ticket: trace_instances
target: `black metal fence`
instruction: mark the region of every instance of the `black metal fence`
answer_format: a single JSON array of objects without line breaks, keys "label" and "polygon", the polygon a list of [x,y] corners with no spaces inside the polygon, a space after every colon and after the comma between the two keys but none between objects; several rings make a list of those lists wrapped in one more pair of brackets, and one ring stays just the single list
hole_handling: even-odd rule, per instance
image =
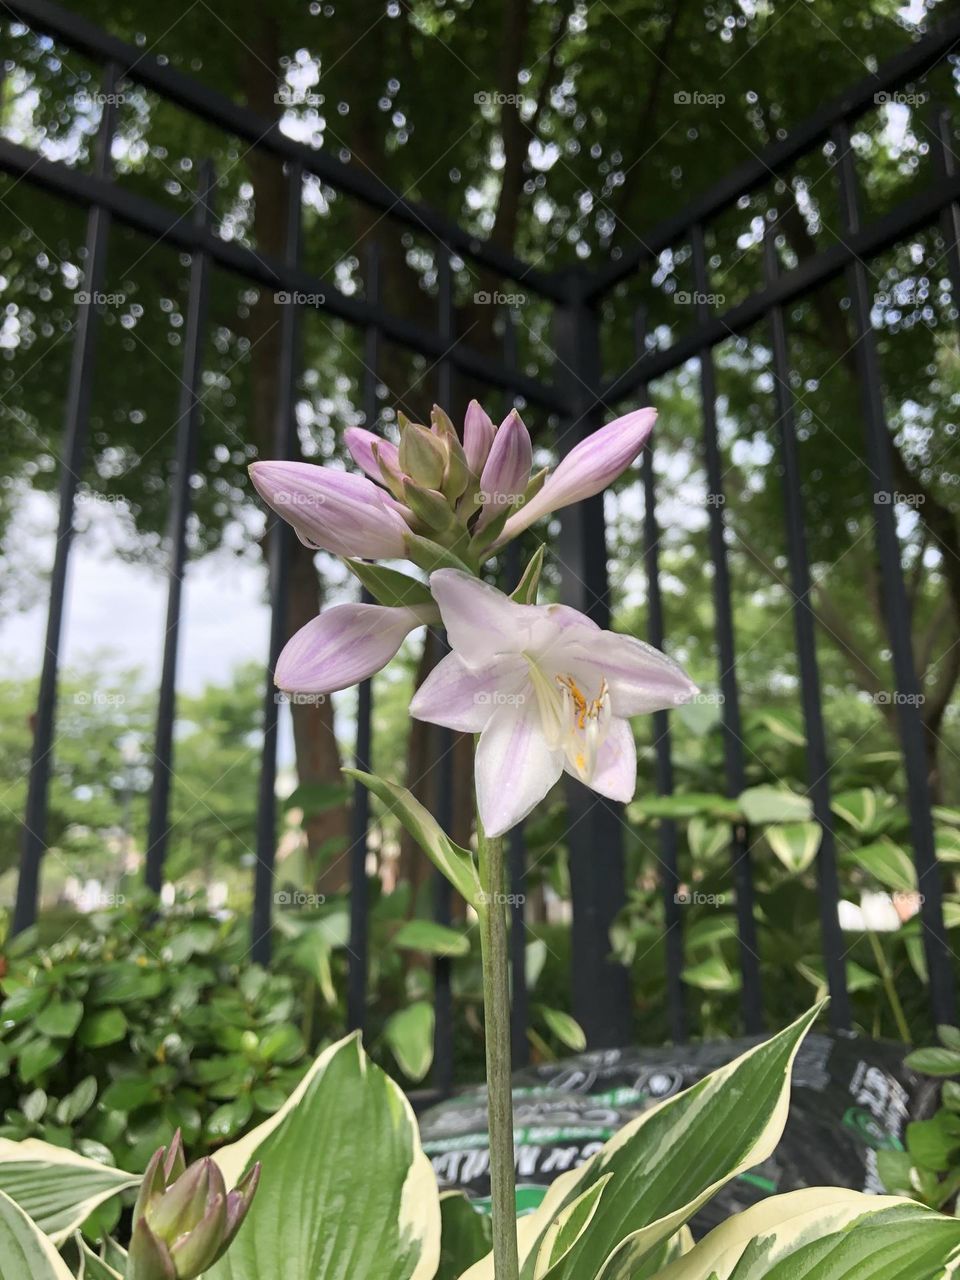
[{"label": "black metal fence", "polygon": [[[846,277],[855,335],[864,433],[864,487],[894,491],[866,263],[915,231],[938,225],[944,235],[954,298],[960,297],[960,188],[947,117],[939,121],[939,183],[905,199],[874,221],[862,220],[850,129],[885,94],[895,93],[943,62],[960,38],[956,17],[822,109],[815,117],[714,186],[683,212],[643,236],[639,248],[593,273],[537,271],[338,159],[293,141],[274,124],[45,0],[6,0],[7,14],[101,66],[103,107],[93,171],[83,173],[0,138],[0,170],[87,210],[85,289],[102,291],[110,226],[125,225],[190,255],[189,295],[182,361],[169,558],[168,605],[154,751],[146,878],[154,890],[162,885],[174,748],[175,678],[202,363],[212,265],[260,288],[323,297],[323,310],[364,334],[363,408],[369,425],[377,418],[377,370],[383,341],[436,361],[438,402],[453,406],[455,376],[462,375],[560,416],[560,448],[568,449],[654,380],[694,359],[698,362],[727,786],[731,797],[745,789],[745,768],[718,428],[715,347],[759,323],[766,326],[772,352],[786,538],[811,800],[824,834],[818,857],[823,952],[836,1027],[850,1025],[843,946],[837,914],[838,874],[830,800],[830,764],[820,692],[793,403],[787,307],[831,279]],[[190,217],[180,215],[115,183],[110,172],[116,86],[134,80],[183,110],[283,162],[289,213],[283,257],[275,261],[217,233],[214,173],[204,170]],[[843,237],[786,271],[780,266],[774,221],[765,227],[765,284],[722,313],[712,309],[706,237],[717,218],[831,139],[844,223]],[[622,823],[617,808],[570,782],[568,801],[573,928],[573,1010],[594,1047],[622,1042],[630,1035],[627,971],[609,962],[608,928],[625,901]],[[436,327],[422,330],[394,312],[380,298],[375,249],[366,257],[364,297],[348,295],[303,267],[301,202],[304,176],[309,174],[432,242],[439,279]],[[35,920],[46,832],[64,597],[78,480],[85,456],[99,324],[97,308],[80,306],[77,313],[61,455],[59,517],[15,917],[18,931]],[[876,543],[897,699],[932,1012],[938,1023],[955,1021],[953,967],[945,932],[924,747],[906,593],[894,506],[876,505]],[[452,258],[495,277],[516,282],[554,307],[555,377],[550,383],[523,373],[509,350],[496,359],[456,337]],[[646,345],[639,321],[636,361],[610,381],[604,380],[600,307],[609,294],[679,242],[690,247],[696,303],[695,326],[664,349]],[[609,590],[602,501],[597,497],[563,513],[560,550],[564,599],[607,626]],[[253,954],[269,958],[275,846],[278,707],[268,673],[263,700],[264,734],[257,823]],[[742,979],[742,1018],[748,1033],[763,1028],[763,1007],[748,832],[737,826],[731,844]],[[356,791],[351,842],[350,1021],[363,1025],[367,982],[367,794]],[[665,820],[659,834],[670,1029],[678,1040],[686,1035],[676,827]],[[274,457],[292,457],[296,446],[294,416],[303,308],[283,309]],[[643,466],[644,532],[650,642],[667,646],[660,588],[655,455]],[[271,672],[285,637],[288,528],[277,521],[270,528]],[[437,973],[436,1082],[445,1087],[452,1072],[452,1006],[448,974],[441,963]],[[513,951],[517,1056],[523,1056],[526,1003],[522,928],[516,928]],[[661,794],[673,791],[669,722],[661,712],[655,719],[656,781]],[[370,762],[372,698],[369,682],[360,691],[356,758],[362,767]],[[521,897],[524,880],[524,837],[518,829],[510,839],[511,888]],[[447,771],[439,793],[451,795],[449,738],[437,734],[435,767]],[[436,916],[449,919],[449,891],[437,884]]]}]

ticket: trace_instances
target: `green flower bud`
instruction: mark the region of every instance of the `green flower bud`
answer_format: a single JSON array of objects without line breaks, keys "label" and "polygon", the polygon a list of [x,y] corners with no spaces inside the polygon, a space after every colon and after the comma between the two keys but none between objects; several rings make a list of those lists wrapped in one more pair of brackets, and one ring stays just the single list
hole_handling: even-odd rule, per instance
[{"label": "green flower bud", "polygon": [[247,1214],[258,1184],[260,1165],[255,1165],[228,1196],[220,1168],[208,1157],[186,1168],[179,1131],[168,1152],[162,1147],[150,1161],[134,1210],[132,1239],[128,1256],[127,1280],[196,1280],[224,1254]]},{"label": "green flower bud", "polygon": [[403,428],[399,448],[399,459],[401,470],[417,484],[429,489],[439,489],[444,476],[447,454],[446,448],[429,430],[411,422]]},{"label": "green flower bud", "polygon": [[442,533],[453,528],[456,523],[455,516],[443,494],[434,489],[418,485],[405,478],[403,486],[403,500],[414,513],[419,521],[429,529],[438,533]]}]

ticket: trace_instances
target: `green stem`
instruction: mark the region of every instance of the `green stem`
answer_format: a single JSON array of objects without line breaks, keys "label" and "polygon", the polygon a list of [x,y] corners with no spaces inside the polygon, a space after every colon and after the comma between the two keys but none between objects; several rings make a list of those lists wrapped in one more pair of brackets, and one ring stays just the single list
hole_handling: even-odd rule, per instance
[{"label": "green stem", "polygon": [[480,881],[483,899],[480,905],[481,944],[487,1083],[494,1269],[495,1280],[519,1280],[517,1235],[511,1067],[510,1008],[506,905],[504,890],[504,856],[502,838],[486,838],[478,813],[477,830]]},{"label": "green stem", "polygon": [[912,1035],[895,986],[894,977],[881,943],[873,931],[868,930],[867,934],[873,951],[890,1007],[902,1041],[908,1045],[912,1044]]}]

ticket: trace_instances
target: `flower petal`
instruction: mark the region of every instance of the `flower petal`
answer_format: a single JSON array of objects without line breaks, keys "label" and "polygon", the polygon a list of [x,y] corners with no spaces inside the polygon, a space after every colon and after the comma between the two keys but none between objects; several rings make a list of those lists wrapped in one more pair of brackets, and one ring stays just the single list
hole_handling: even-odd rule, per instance
[{"label": "flower petal", "polygon": [[378,484],[383,484],[383,473],[372,448],[376,446],[379,459],[393,472],[400,475],[398,450],[396,445],[371,431],[357,427],[350,427],[344,433],[344,441],[356,465]]},{"label": "flower petal", "polygon": [[451,652],[437,664],[414,695],[410,705],[410,714],[415,718],[444,726],[460,732],[480,733],[496,709],[501,706],[522,705],[526,698],[525,687],[530,681],[525,659],[512,655],[497,659],[475,671],[467,667],[458,654]]},{"label": "flower petal", "polygon": [[[583,675],[590,688],[602,675],[609,685],[612,709],[615,716],[626,717],[674,707],[688,701],[698,692],[698,688],[677,663],[655,648],[634,637],[602,630],[586,643],[579,639],[565,650],[564,656],[569,660],[574,673]],[[594,678],[591,682],[584,673],[585,668],[592,671]]]},{"label": "flower petal", "polygon": [[502,654],[520,654],[527,646],[530,630],[542,616],[542,610],[537,607],[517,604],[495,588],[457,569],[440,569],[430,575],[430,588],[439,608],[451,647],[458,653],[468,668],[475,669],[486,665],[496,656]]},{"label": "flower petal", "polygon": [[514,408],[497,431],[480,479],[479,489],[484,504],[476,526],[477,531],[521,501],[529,481],[532,462],[532,445],[528,430]]},{"label": "flower petal", "polygon": [[597,761],[594,773],[587,785],[593,790],[610,799],[624,803],[632,799],[635,791],[637,778],[637,760],[635,740],[628,721],[615,717],[610,723],[606,737],[597,754]]},{"label": "flower petal", "polygon": [[303,462],[264,461],[251,464],[250,475],[259,495],[293,527],[301,541],[309,546],[339,555],[373,559],[405,557],[406,524],[397,512],[388,506],[388,495],[367,478],[336,469]]},{"label": "flower petal", "polygon": [[490,417],[475,399],[470,402],[467,409],[464,422],[463,446],[468,466],[475,476],[480,477],[495,437],[495,427]]},{"label": "flower petal", "polygon": [[540,718],[535,698],[517,706],[504,706],[495,710],[480,737],[476,758],[477,803],[480,817],[487,835],[493,837],[501,835],[525,818],[556,782],[563,770],[563,752],[548,747],[541,731]]},{"label": "flower petal", "polygon": [[396,607],[352,603],[333,606],[309,622],[290,639],[280,654],[275,673],[275,682],[281,689],[303,693],[329,693],[352,686],[377,672],[393,658],[409,632],[431,620],[433,612],[430,606]]},{"label": "flower petal", "polygon": [[625,415],[602,427],[573,447],[548,477],[539,492],[521,509],[510,516],[493,548],[498,548],[543,516],[600,492],[611,484],[633,461],[646,443],[656,418],[656,409],[646,408]]}]

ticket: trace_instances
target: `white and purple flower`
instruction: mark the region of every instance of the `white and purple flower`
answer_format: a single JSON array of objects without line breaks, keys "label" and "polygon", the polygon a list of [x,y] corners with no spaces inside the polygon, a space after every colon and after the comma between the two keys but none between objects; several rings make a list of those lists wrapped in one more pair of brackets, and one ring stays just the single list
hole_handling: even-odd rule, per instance
[{"label": "white and purple flower", "polygon": [[484,829],[490,837],[501,835],[523,819],[566,771],[603,796],[626,802],[634,796],[637,769],[635,745],[628,717],[677,706],[698,691],[677,663],[638,639],[605,630],[567,605],[521,605],[487,584],[457,570],[443,569],[431,574],[430,583],[452,649],[415,693],[410,709],[412,716],[459,731],[480,734],[476,763],[477,803]]}]

